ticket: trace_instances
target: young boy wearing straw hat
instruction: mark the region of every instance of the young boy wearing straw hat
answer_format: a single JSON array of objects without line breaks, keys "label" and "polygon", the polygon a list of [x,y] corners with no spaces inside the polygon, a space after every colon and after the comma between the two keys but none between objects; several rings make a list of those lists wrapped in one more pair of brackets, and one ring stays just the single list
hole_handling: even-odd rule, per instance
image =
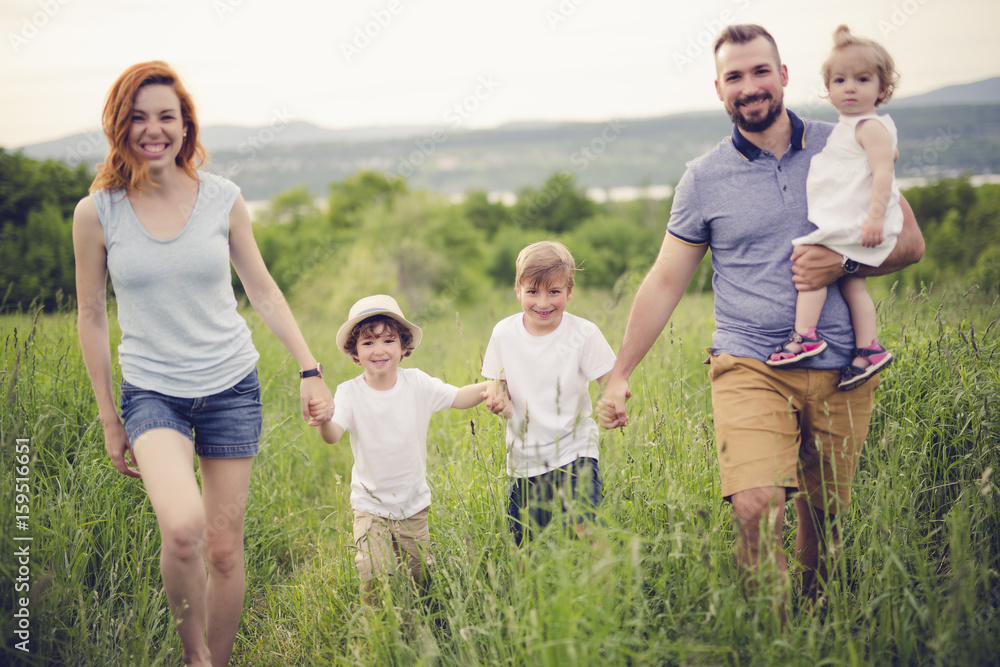
[{"label": "young boy wearing straw hat", "polygon": [[421,343],[422,330],[405,318],[395,299],[386,295],[373,295],[360,300],[351,307],[348,319],[337,332],[337,346],[363,368],[362,374],[337,386],[333,406],[318,400],[310,402],[310,412],[324,441],[334,444],[349,430],[354,463],[351,475],[351,504],[354,511],[354,540],[358,549],[355,561],[360,574],[362,597],[370,604],[376,603],[375,578],[393,571],[397,565],[395,554],[399,553],[417,585],[425,591],[428,583],[427,568],[433,565],[428,528],[431,493],[426,480],[426,435],[432,413],[449,408],[468,409],[484,401],[494,413],[504,410],[503,392],[498,398],[494,383],[487,381],[458,388],[417,369],[399,367],[399,363]]}]

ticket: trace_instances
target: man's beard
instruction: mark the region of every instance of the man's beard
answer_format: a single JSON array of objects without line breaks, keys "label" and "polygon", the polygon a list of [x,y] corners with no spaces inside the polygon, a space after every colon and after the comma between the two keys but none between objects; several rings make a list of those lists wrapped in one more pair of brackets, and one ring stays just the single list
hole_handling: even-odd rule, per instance
[{"label": "man's beard", "polygon": [[762,93],[762,94],[740,100],[730,105],[727,109],[732,120],[742,132],[757,133],[762,132],[771,127],[784,111],[783,105],[780,101],[776,104],[771,103],[766,114],[758,120],[751,120],[740,113],[740,109],[744,104],[751,103],[761,100],[774,100],[770,94]]}]

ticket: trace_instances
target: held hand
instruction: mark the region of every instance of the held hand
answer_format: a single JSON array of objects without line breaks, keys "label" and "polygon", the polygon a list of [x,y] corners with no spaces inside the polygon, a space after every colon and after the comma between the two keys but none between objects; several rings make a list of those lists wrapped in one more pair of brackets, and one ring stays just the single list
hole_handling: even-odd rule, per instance
[{"label": "held hand", "polygon": [[491,386],[481,393],[481,397],[486,408],[496,415],[503,408],[503,401],[496,395],[495,391]]},{"label": "held hand", "polygon": [[[135,462],[130,450],[127,436],[124,426],[119,420],[115,422],[104,426],[105,438],[105,447],[113,465],[118,472],[134,478],[141,478],[141,474],[135,467]],[[131,464],[127,458],[132,458]]]},{"label": "held hand", "polygon": [[843,259],[840,254],[823,246],[809,245],[799,245],[794,248],[791,258],[792,262],[793,282],[798,291],[814,291],[835,282],[845,274],[841,265]]},{"label": "held hand", "polygon": [[502,377],[499,381],[495,381],[491,383],[487,383],[487,388],[482,395],[485,406],[493,413],[509,419],[512,414],[512,408],[505,380]]},{"label": "held hand", "polygon": [[[300,381],[300,397],[302,413],[304,419],[309,420],[309,426],[315,426],[321,424],[323,420],[319,420],[311,414],[310,404],[312,400],[316,400],[325,403],[329,405],[329,415],[332,416],[334,404],[332,395],[322,378],[316,377],[305,378]],[[325,421],[329,421],[328,417]]]},{"label": "held hand", "polygon": [[865,247],[875,247],[879,245],[883,242],[884,238],[883,224],[878,220],[870,216],[865,219],[862,229],[862,245]]},{"label": "held hand", "polygon": [[334,407],[332,403],[328,403],[319,399],[314,399],[309,400],[309,408],[310,426],[316,426],[322,423],[331,421],[333,417]]},{"label": "held hand", "polygon": [[498,414],[505,419],[511,419],[513,412],[512,401],[506,379],[501,375],[499,382],[499,396],[503,402],[502,408]]},{"label": "held hand", "polygon": [[626,410],[626,402],[632,396],[626,381],[612,381],[608,381],[608,384],[603,395],[598,403],[598,419],[602,428],[611,429],[628,425],[628,418]]}]

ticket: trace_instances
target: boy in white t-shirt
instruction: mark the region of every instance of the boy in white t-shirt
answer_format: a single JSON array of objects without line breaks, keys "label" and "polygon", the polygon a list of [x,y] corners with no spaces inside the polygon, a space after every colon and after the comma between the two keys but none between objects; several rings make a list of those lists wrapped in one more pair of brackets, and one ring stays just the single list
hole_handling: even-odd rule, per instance
[{"label": "boy in white t-shirt", "polygon": [[[595,379],[602,385],[614,366],[617,357],[596,325],[564,311],[572,295],[576,266],[570,251],[559,242],[543,241],[524,247],[516,261],[515,292],[524,312],[503,319],[495,327],[485,353],[482,376],[507,383],[508,404],[497,409],[507,417],[508,472],[511,482],[508,497],[509,528],[519,547],[530,538],[529,526],[544,527],[552,518],[554,510],[565,515],[564,522],[573,524],[577,533],[584,532],[603,496],[598,466],[598,428],[593,416],[588,384]],[[575,512],[558,498],[585,508],[583,512]]]},{"label": "boy in white t-shirt", "polygon": [[351,504],[354,511],[354,540],[358,549],[355,561],[360,574],[362,597],[370,604],[376,603],[375,578],[394,571],[399,555],[422,591],[427,589],[427,568],[433,565],[428,528],[431,493],[426,480],[426,435],[432,413],[449,408],[469,409],[486,400],[488,408],[499,413],[504,407],[504,396],[496,397],[496,383],[488,381],[457,388],[419,370],[397,367],[402,359],[410,355],[421,341],[423,331],[404,317],[396,301],[388,295],[374,295],[357,301],[337,334],[337,346],[365,370],[362,375],[338,385],[332,406],[322,401],[310,401],[310,412],[324,441],[334,444],[349,430],[354,463],[351,475]]}]

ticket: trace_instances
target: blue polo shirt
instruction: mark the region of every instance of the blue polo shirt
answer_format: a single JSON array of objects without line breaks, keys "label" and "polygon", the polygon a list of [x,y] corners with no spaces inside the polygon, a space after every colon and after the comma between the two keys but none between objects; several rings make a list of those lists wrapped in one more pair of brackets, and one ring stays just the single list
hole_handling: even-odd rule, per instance
[{"label": "blue polo shirt", "polygon": [[[786,341],[794,322],[797,291],[793,285],[791,267],[792,240],[816,229],[807,219],[806,180],[811,158],[823,149],[834,125],[819,121],[803,121],[788,110],[793,129],[789,148],[780,159],[748,142],[734,125],[733,134],[707,153],[687,164],[687,169],[675,191],[667,233],[682,243],[711,248],[716,329],[713,335],[712,352],[764,360],[776,347]],[[836,283],[830,286],[817,329],[829,343],[828,350],[801,363],[798,367],[832,369],[849,364],[855,341],[848,308]]]}]

